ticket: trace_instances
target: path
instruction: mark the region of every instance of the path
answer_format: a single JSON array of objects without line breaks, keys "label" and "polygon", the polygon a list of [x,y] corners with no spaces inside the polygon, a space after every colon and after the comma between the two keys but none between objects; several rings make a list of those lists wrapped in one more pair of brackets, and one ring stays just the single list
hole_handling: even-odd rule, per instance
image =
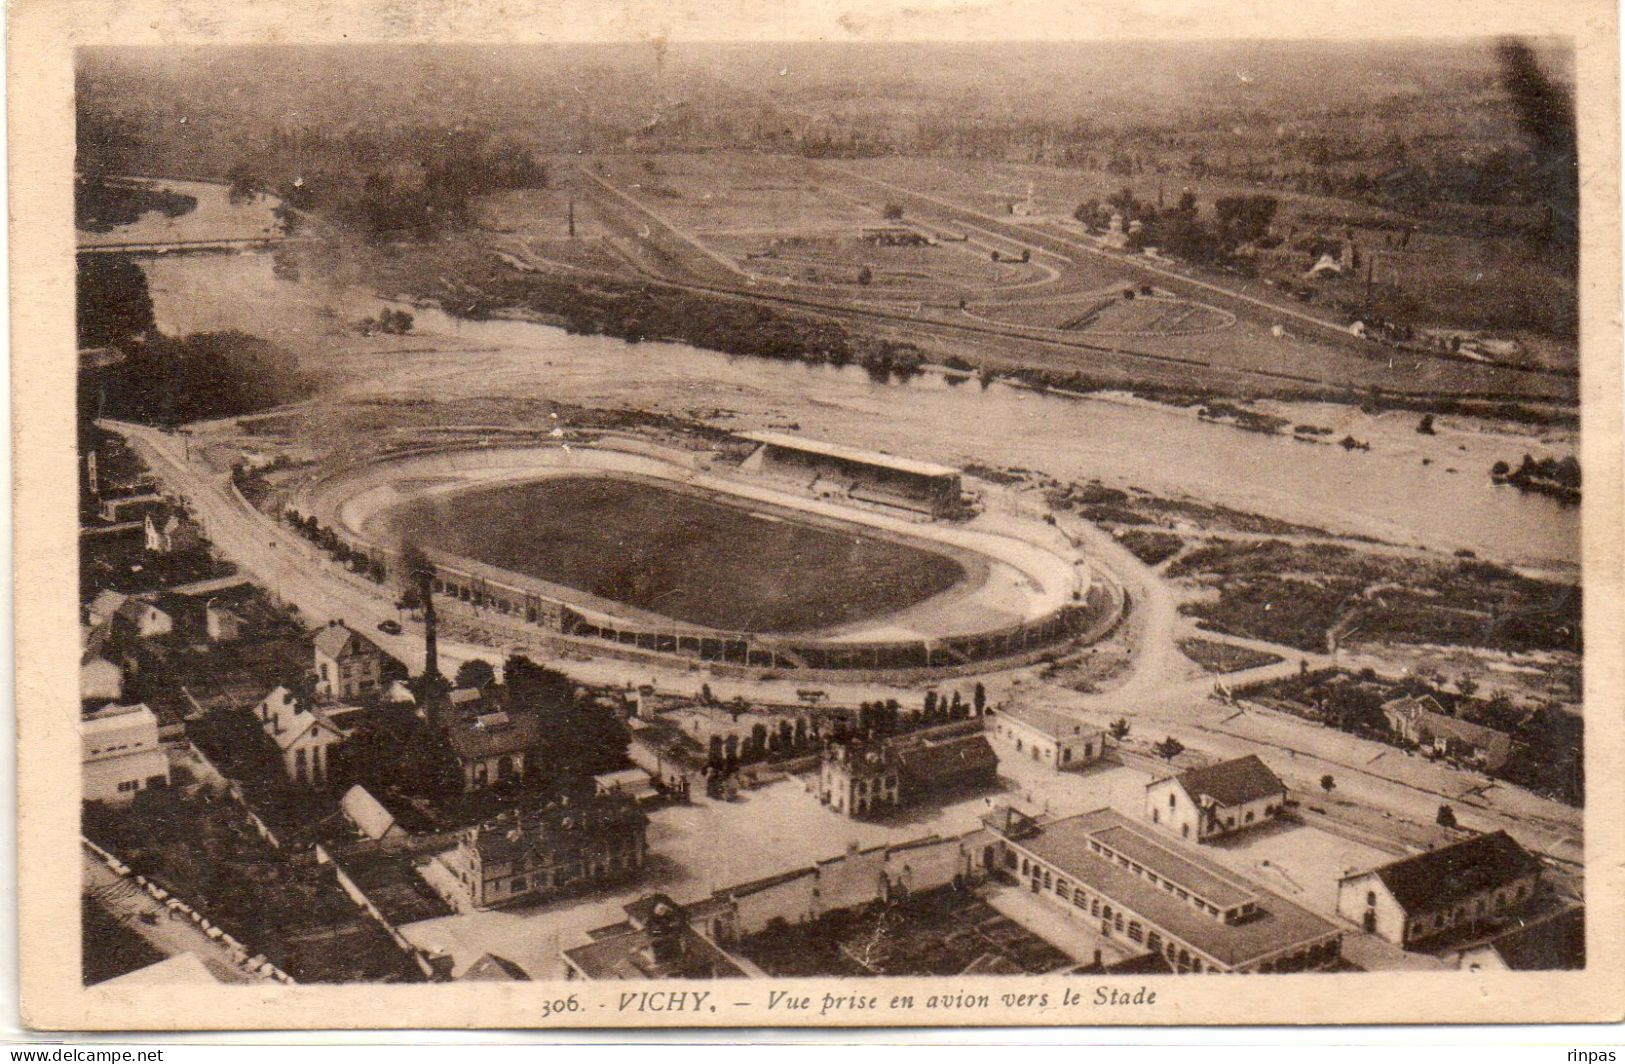
[{"label": "path", "polygon": [[[117,920],[165,956],[175,956],[189,952],[197,955],[214,977],[224,984],[251,984],[267,982],[258,976],[245,972],[234,963],[225,947],[206,936],[202,930],[188,920],[176,917],[133,882],[116,874],[88,850],[81,847],[86,891]],[[155,919],[150,923],[143,919],[143,913]]]}]

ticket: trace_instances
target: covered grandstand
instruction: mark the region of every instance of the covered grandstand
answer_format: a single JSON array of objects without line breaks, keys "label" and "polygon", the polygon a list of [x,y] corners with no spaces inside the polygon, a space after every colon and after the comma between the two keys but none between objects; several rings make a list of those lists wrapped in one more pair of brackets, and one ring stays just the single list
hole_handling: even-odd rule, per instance
[{"label": "covered grandstand", "polygon": [[941,517],[955,510],[961,499],[961,471],[956,468],[776,432],[760,431],[740,433],[739,438],[760,445],[744,464],[743,469],[793,480],[819,495],[839,494],[864,502],[877,503]]}]

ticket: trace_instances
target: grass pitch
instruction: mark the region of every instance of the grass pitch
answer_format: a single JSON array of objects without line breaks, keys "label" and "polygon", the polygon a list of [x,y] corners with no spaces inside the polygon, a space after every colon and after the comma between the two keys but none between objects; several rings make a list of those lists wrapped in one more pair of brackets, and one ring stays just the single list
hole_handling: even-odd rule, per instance
[{"label": "grass pitch", "polygon": [[419,500],[399,508],[390,519],[395,531],[427,546],[692,624],[738,631],[793,632],[844,624],[911,606],[949,588],[967,577],[962,565],[945,555],[849,530],[804,523],[781,511],[731,504],[638,481],[606,477],[559,477]]}]

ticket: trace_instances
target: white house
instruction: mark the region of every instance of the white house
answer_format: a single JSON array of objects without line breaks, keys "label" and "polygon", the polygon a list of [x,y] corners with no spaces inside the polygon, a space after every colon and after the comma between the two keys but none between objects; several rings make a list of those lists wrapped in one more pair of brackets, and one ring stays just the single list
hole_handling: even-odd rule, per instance
[{"label": "white house", "polygon": [[1105,730],[1068,715],[1037,707],[1010,706],[998,709],[991,717],[994,734],[1022,755],[1058,771],[1099,761],[1105,752],[1106,738]]},{"label": "white house", "polygon": [[1405,948],[1461,927],[1494,927],[1534,898],[1542,869],[1541,863],[1503,830],[1481,835],[1340,879],[1338,889],[1337,914],[1369,932]]},{"label": "white house", "polygon": [[83,800],[122,803],[132,800],[141,791],[150,787],[167,785],[169,781],[169,762],[159,743],[157,716],[144,704],[122,705],[114,704],[86,714],[81,719]]},{"label": "white house", "polygon": [[265,732],[279,746],[288,778],[302,784],[318,786],[331,781],[333,748],[348,740],[351,731],[344,724],[345,719],[358,712],[352,707],[321,707],[302,704],[287,688],[279,686],[256,706],[256,716]]},{"label": "white house", "polygon": [[105,588],[95,596],[86,608],[88,625],[93,628],[111,624],[118,610],[132,597],[125,593]]},{"label": "white house", "polygon": [[204,542],[201,533],[179,512],[165,513],[147,513],[143,519],[145,547],[148,552],[165,554],[198,548]]},{"label": "white house", "polygon": [[340,622],[331,622],[315,634],[313,641],[313,651],[317,695],[324,700],[354,699],[376,691],[381,684],[383,652],[378,646]]},{"label": "white house", "polygon": [[1147,815],[1154,823],[1186,840],[1204,841],[1273,820],[1285,808],[1286,786],[1255,754],[1239,758],[1155,781],[1147,786]]},{"label": "white house", "polygon": [[114,630],[144,639],[167,635],[173,631],[174,622],[170,614],[145,599],[131,597],[118,607],[113,616]]}]

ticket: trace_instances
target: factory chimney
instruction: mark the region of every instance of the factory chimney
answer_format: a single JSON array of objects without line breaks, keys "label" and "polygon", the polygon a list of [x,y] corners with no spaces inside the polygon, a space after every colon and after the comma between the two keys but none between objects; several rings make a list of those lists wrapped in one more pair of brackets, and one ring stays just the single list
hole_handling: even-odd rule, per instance
[{"label": "factory chimney", "polygon": [[422,608],[425,632],[425,655],[422,679],[422,689],[427,699],[431,699],[443,684],[438,665],[437,624],[434,597],[434,582],[435,572],[433,564],[417,545],[408,541],[402,548],[402,579],[407,589],[414,594]]}]

